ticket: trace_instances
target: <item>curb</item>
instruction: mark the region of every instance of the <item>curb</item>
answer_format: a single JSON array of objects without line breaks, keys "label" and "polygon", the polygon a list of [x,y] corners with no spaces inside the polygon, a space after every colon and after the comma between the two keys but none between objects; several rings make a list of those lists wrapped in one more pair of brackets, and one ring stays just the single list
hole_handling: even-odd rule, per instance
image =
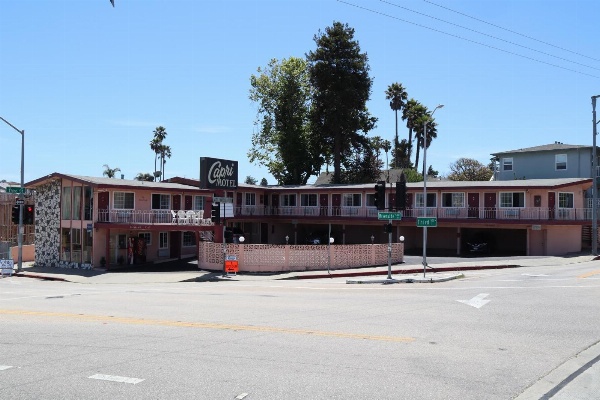
[{"label": "curb", "polygon": [[14,273],[13,276],[31,278],[50,281],[59,281],[68,282],[68,280],[67,279],[51,276],[45,275],[41,275],[29,273],[24,273],[20,272],[18,273]]},{"label": "curb", "polygon": [[346,283],[349,284],[382,284],[405,283],[436,283],[445,282],[456,279],[461,279],[465,277],[463,273],[445,277],[417,278],[388,279],[382,280],[370,280],[366,281],[362,280],[347,280]]}]

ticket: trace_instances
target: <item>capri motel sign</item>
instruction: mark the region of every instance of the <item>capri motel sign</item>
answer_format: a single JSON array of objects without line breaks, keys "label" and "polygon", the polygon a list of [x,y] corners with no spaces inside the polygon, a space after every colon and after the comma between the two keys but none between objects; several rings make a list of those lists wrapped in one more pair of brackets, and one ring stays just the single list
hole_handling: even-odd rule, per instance
[{"label": "capri motel sign", "polygon": [[205,157],[200,157],[200,188],[205,189],[237,189],[238,183],[238,162],[229,160],[217,159]]}]

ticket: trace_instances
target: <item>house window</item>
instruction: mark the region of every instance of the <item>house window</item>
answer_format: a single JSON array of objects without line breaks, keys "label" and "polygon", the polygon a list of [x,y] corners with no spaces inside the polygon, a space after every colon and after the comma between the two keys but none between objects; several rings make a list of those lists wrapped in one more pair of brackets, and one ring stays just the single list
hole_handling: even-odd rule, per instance
[{"label": "house window", "polygon": [[561,208],[573,208],[574,206],[574,194],[572,193],[558,193],[558,207]]},{"label": "house window", "polygon": [[518,207],[522,208],[525,207],[524,201],[525,197],[525,192],[501,192],[500,195],[500,207]]},{"label": "house window", "polygon": [[256,204],[256,194],[254,193],[245,193],[245,201],[244,205],[249,206],[255,206]]},{"label": "house window", "polygon": [[167,249],[168,247],[168,232],[159,232],[159,249]]},{"label": "house window", "polygon": [[513,158],[503,158],[502,163],[502,170],[505,171],[512,171],[513,169]]},{"label": "house window", "polygon": [[193,209],[196,210],[204,210],[205,198],[204,196],[194,196],[194,200]]},{"label": "house window", "polygon": [[147,246],[151,245],[151,233],[149,232],[142,232],[138,234],[138,238],[142,239],[146,245]]},{"label": "house window", "polygon": [[361,194],[343,194],[343,206],[350,207],[360,207],[361,205]]},{"label": "house window", "polygon": [[465,194],[463,193],[442,193],[442,202],[441,206],[444,207],[465,207]]},{"label": "house window", "polygon": [[567,155],[565,154],[559,154],[555,155],[555,169],[558,170],[566,170],[567,168]]},{"label": "house window", "polygon": [[170,195],[168,194],[152,194],[152,209],[171,209],[170,204]]},{"label": "house window", "polygon": [[[427,207],[436,207],[437,202],[436,201],[436,193],[427,193]],[[422,208],[423,206],[423,193],[415,193],[415,201],[416,207],[418,207]]]},{"label": "house window", "polygon": [[315,207],[318,205],[317,200],[317,195],[315,194],[301,194],[301,206],[306,207]]},{"label": "house window", "polygon": [[296,206],[296,194],[285,194],[281,195],[281,205],[284,206],[288,207],[292,207]]},{"label": "house window", "polygon": [[191,247],[196,245],[195,240],[195,233],[193,232],[185,231],[187,232],[183,232],[183,247]]},{"label": "house window", "polygon": [[130,192],[114,192],[114,196],[113,207],[115,209],[134,209],[134,193]]}]

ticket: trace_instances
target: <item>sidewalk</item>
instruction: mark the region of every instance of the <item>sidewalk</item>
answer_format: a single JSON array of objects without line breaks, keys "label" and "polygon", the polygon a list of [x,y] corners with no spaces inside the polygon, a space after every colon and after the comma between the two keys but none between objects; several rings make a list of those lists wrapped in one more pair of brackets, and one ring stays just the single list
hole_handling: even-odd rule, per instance
[{"label": "sidewalk", "polygon": [[424,277],[419,257],[407,256],[404,263],[391,265],[392,281],[388,280],[388,266],[369,267],[326,271],[299,271],[263,274],[251,274],[241,273],[223,278],[221,271],[203,271],[188,267],[181,271],[155,272],[139,272],[134,269],[110,271],[99,269],[86,270],[45,267],[36,267],[33,262],[23,263],[22,271],[12,276],[87,284],[114,284],[195,282],[229,280],[272,280],[350,278],[348,283],[440,282],[461,277],[463,272],[473,270],[497,269],[536,266],[557,266],[595,260],[593,256],[588,254],[578,254],[573,256],[559,257],[524,257],[463,259],[465,258],[428,258],[428,268]]}]

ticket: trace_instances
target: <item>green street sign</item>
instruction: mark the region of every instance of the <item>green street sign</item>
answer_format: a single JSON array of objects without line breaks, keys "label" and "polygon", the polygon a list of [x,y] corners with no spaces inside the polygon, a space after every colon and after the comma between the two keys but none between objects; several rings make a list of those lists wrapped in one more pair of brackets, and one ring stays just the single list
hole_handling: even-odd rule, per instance
[{"label": "green street sign", "polygon": [[6,193],[17,193],[15,194],[25,193],[25,189],[24,187],[22,191],[20,187],[6,187]]},{"label": "green street sign", "polygon": [[400,212],[378,212],[378,220],[401,220],[402,218],[402,213]]},{"label": "green street sign", "polygon": [[417,220],[417,227],[437,227],[437,218],[435,217],[418,217]]}]

